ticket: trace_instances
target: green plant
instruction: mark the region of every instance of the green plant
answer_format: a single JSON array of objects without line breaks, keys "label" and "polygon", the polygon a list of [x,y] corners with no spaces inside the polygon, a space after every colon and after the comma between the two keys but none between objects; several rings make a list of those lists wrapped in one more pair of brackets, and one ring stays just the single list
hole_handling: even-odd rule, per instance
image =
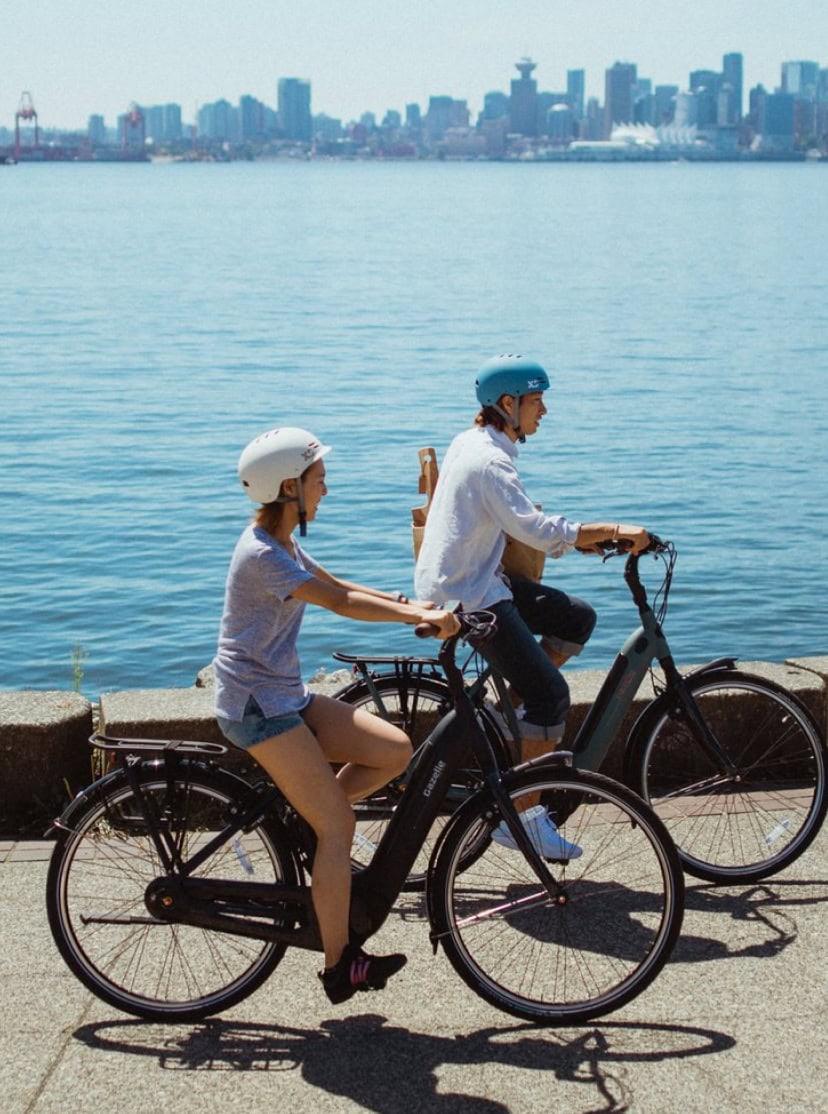
[{"label": "green plant", "polygon": [[80,643],[76,643],[72,652],[72,665],[73,691],[77,693],[81,693],[81,686],[84,675],[83,662],[87,659],[88,655]]}]

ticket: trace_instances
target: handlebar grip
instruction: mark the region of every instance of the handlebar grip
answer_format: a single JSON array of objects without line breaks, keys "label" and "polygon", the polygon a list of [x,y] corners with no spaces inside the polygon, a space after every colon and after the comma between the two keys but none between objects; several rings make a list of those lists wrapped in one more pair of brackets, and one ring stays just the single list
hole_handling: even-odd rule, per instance
[{"label": "handlebar grip", "polygon": [[417,637],[423,639],[431,637],[436,637],[437,629],[434,625],[426,622],[415,625],[414,632]]},{"label": "handlebar grip", "polygon": [[663,551],[667,548],[667,544],[657,535],[650,532],[649,535],[649,544],[643,552],[646,553],[658,553]]}]

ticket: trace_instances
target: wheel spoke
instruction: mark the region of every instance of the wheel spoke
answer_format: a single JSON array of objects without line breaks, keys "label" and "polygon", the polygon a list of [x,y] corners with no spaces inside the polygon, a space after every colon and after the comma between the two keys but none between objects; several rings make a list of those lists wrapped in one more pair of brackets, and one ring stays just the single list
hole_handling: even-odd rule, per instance
[{"label": "wheel spoke", "polygon": [[[104,798],[90,805],[56,847],[50,867],[47,896],[51,928],[62,954],[76,975],[104,1000],[138,1016],[160,1019],[194,1019],[215,1013],[252,992],[280,960],[284,945],[163,921],[149,915],[145,899],[148,885],[163,873],[138,801],[124,778]],[[295,866],[272,819],[253,826],[233,844],[223,846],[198,869],[195,878],[248,881],[252,872],[260,882],[296,882]],[[171,821],[172,837],[185,859],[222,828],[236,805],[238,778],[216,771],[204,770],[190,777]],[[141,792],[160,807],[169,797],[164,775],[142,774]]]},{"label": "wheel spoke", "polygon": [[489,841],[470,865],[462,865],[468,843],[479,838],[485,801],[470,802],[452,821],[435,868],[434,927],[454,967],[471,988],[498,1007],[518,1016],[548,1023],[575,1023],[616,1009],[644,988],[667,960],[681,924],[683,885],[678,860],[662,825],[632,793],[603,777],[569,772],[558,774],[525,773],[512,793],[517,811],[552,796],[560,806],[571,795],[559,833],[582,848],[582,856],[549,866],[561,887],[561,900],[551,900],[520,851]]},{"label": "wheel spoke", "polygon": [[710,881],[751,881],[777,872],[803,852],[820,828],[826,807],[824,746],[809,716],[786,691],[767,681],[736,670],[714,675],[701,675],[691,682],[691,692],[702,718],[731,763],[732,776],[723,777],[684,719],[672,715],[670,710],[644,717],[642,733],[634,744],[641,775],[641,790],[668,827],[687,870]]}]

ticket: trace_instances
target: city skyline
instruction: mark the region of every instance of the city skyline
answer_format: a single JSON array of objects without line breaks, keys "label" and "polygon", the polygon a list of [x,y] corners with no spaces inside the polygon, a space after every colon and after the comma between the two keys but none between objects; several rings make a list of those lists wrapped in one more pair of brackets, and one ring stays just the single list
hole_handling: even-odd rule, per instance
[{"label": "city skyline", "polygon": [[183,0],[175,5],[148,0],[139,7],[113,11],[79,0],[33,0],[6,13],[0,51],[0,127],[11,127],[22,92],[30,91],[43,128],[83,130],[92,115],[103,115],[110,126],[132,104],[180,103],[186,120],[193,120],[199,106],[224,98],[234,102],[247,93],[272,106],[280,77],[296,76],[312,83],[312,111],[350,121],[369,113],[402,112],[408,102],[426,106],[431,95],[446,95],[467,101],[473,116],[481,110],[486,92],[508,89],[520,57],[533,57],[539,90],[565,89],[567,69],[584,69],[587,95],[603,101],[605,71],[618,61],[636,63],[639,74],[658,84],[675,84],[685,89],[692,69],[719,69],[724,53],[743,54],[745,91],[760,83],[771,91],[779,85],[782,62],[822,59],[828,39],[828,6],[820,10],[811,0],[790,0],[780,20],[779,5],[771,0],[700,0],[678,11],[659,0],[583,0],[577,5],[559,0],[516,0],[506,11],[466,0],[425,0],[414,9],[390,12],[377,0],[365,0],[346,9],[330,0],[308,0],[299,13],[292,4],[239,0],[232,8],[207,0]]}]

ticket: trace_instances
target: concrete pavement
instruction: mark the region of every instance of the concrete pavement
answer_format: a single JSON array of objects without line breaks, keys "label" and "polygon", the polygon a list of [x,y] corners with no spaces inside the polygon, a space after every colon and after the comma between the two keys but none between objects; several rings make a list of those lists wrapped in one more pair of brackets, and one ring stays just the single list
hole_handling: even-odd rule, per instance
[{"label": "concrete pavement", "polygon": [[797,863],[779,876],[753,886],[719,889],[689,880],[684,930],[672,960],[652,986],[624,1009],[588,1027],[540,1030],[499,1013],[470,993],[441,954],[433,958],[420,898],[405,894],[376,940],[380,947],[407,951],[410,964],[383,993],[360,995],[342,1007],[329,1006],[314,976],[317,956],[290,952],[267,985],[242,1004],[207,1024],[157,1026],[119,1014],[89,994],[66,969],[50,937],[44,899],[49,844],[0,842],[0,981],[2,985],[0,1107],[4,1114],[144,1114],[149,1109],[205,1114],[238,1111],[376,1112],[380,1114],[497,1114],[632,1112],[636,1114],[728,1114],[750,1110],[774,1114],[824,1111],[827,997],[825,912],[828,907],[828,830]]}]

